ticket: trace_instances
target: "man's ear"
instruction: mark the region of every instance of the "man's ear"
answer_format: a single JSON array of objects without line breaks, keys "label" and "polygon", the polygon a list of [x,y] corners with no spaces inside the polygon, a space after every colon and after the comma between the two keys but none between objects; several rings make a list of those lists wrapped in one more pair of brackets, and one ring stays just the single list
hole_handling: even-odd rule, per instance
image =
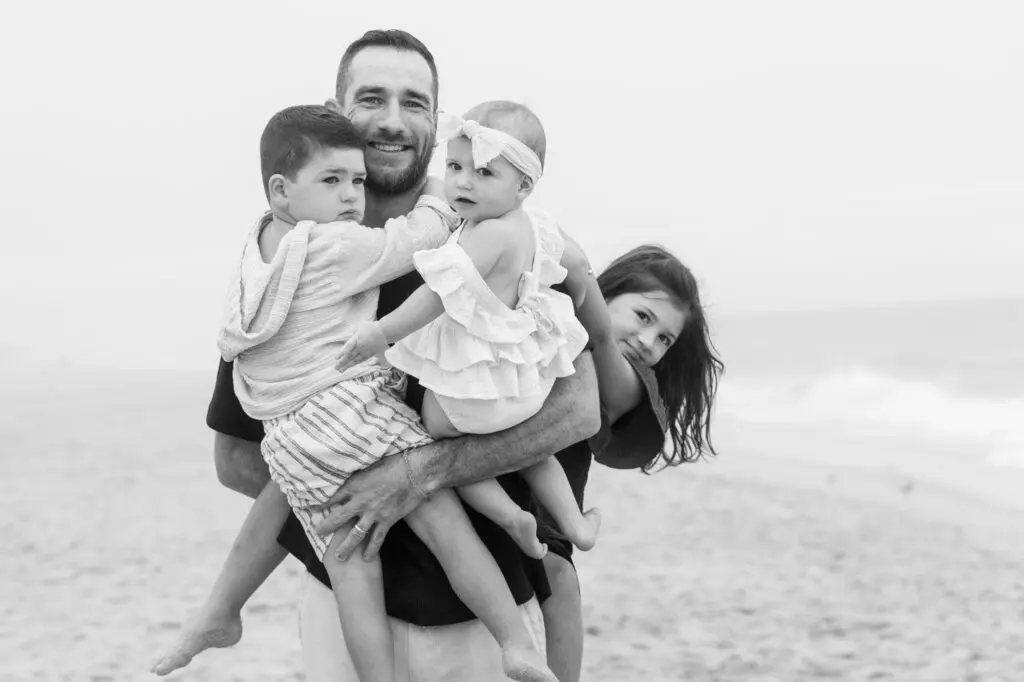
[{"label": "man's ear", "polygon": [[345,115],[342,109],[341,105],[336,98],[331,98],[325,101],[324,106],[334,112],[343,115]]}]

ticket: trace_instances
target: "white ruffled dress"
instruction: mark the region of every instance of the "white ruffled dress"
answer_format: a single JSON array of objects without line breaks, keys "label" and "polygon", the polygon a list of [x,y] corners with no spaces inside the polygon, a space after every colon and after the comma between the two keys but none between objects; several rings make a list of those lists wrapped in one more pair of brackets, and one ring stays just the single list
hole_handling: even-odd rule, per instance
[{"label": "white ruffled dress", "polygon": [[528,211],[537,242],[532,268],[522,274],[517,305],[511,309],[492,292],[459,242],[463,228],[459,228],[441,248],[416,252],[413,262],[428,286],[441,297],[446,313],[391,347],[384,356],[395,367],[418,378],[421,385],[431,390],[453,425],[463,433],[492,433],[520,423],[540,410],[556,379],[574,373],[573,361],[589,341],[586,331],[576,318],[572,299],[550,287],[563,282],[567,271],[559,264],[565,244],[554,220],[541,211]]}]

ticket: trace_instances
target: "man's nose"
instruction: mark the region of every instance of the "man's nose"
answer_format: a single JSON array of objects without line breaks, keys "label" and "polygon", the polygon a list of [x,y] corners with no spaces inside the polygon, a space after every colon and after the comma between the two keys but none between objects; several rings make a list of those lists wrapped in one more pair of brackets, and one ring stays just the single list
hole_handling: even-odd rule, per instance
[{"label": "man's nose", "polygon": [[384,111],[383,116],[379,123],[380,128],[391,134],[399,134],[405,132],[406,128],[401,116],[401,108],[397,99],[392,99],[388,104]]}]

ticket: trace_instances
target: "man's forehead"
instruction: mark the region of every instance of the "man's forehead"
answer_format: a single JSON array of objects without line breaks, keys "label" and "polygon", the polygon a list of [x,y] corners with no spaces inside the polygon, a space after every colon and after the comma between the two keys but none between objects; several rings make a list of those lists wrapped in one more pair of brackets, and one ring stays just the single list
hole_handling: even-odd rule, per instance
[{"label": "man's forehead", "polygon": [[371,46],[361,50],[353,57],[348,69],[347,80],[347,88],[344,96],[346,100],[359,88],[380,88],[395,92],[412,90],[433,100],[433,75],[427,62],[422,55],[412,50],[403,50],[382,46]]}]

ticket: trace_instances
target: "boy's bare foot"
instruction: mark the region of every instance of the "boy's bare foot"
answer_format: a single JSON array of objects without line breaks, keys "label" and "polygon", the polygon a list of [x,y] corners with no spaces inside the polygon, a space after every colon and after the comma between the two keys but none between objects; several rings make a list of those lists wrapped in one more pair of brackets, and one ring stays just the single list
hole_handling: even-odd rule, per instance
[{"label": "boy's bare foot", "polygon": [[223,648],[232,646],[241,640],[242,632],[242,621],[239,613],[217,614],[202,612],[188,624],[171,650],[152,666],[151,672],[159,676],[163,676],[187,665],[196,655],[209,648]]},{"label": "boy's bare foot", "polygon": [[582,551],[588,551],[593,548],[596,542],[602,519],[600,510],[595,507],[585,512],[583,515],[584,522],[576,530],[572,539],[574,545]]},{"label": "boy's bare foot", "polygon": [[546,544],[540,542],[537,535],[537,522],[534,515],[524,510],[520,511],[504,522],[502,526],[527,556],[537,559],[542,559],[547,553],[548,549]]},{"label": "boy's bare foot", "polygon": [[502,649],[502,659],[503,669],[507,677],[518,682],[558,682],[557,678],[547,666],[543,656],[533,649],[528,649],[507,647]]}]

